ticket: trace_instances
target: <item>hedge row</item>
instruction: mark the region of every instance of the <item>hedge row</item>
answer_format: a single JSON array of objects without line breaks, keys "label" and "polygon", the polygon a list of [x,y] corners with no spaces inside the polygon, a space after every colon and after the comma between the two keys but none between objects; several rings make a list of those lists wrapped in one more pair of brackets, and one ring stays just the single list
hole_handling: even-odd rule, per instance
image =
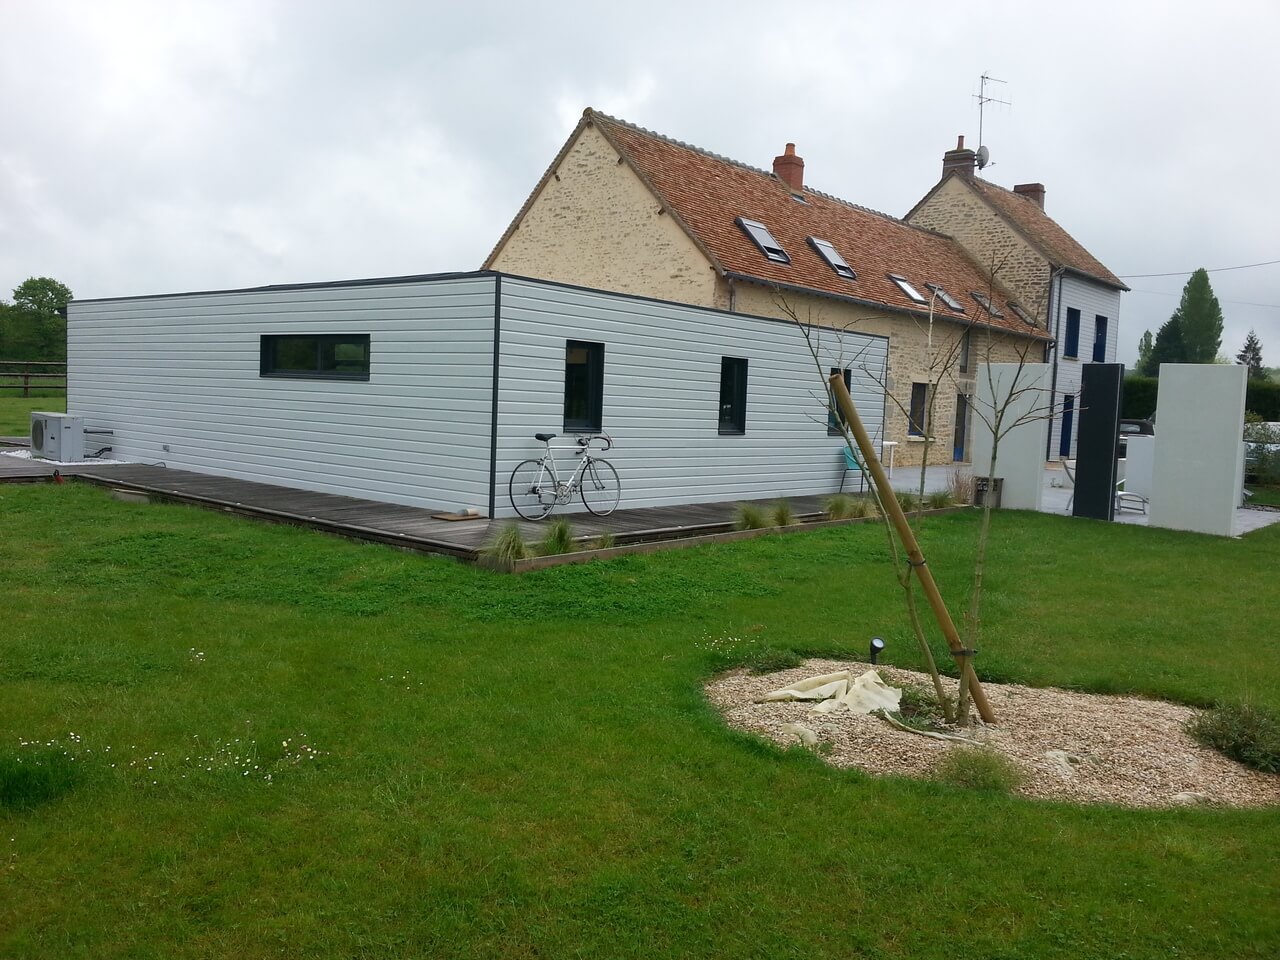
[{"label": "hedge row", "polygon": [[[1157,409],[1158,378],[1130,375],[1125,378],[1122,416],[1126,418],[1146,418],[1151,416]],[[1246,410],[1256,413],[1265,421],[1280,422],[1280,383],[1269,381],[1250,380],[1247,385]]]}]

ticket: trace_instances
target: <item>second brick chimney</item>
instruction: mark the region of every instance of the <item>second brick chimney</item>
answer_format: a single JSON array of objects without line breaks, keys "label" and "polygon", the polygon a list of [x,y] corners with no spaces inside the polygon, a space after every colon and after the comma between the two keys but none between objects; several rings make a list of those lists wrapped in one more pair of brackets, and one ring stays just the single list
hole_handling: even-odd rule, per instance
[{"label": "second brick chimney", "polygon": [[1034,202],[1040,209],[1044,210],[1045,194],[1045,186],[1041,183],[1016,184],[1013,189],[1014,193],[1022,196]]},{"label": "second brick chimney", "polygon": [[972,177],[974,171],[976,156],[975,151],[964,148],[964,138],[962,134],[958,138],[957,147],[944,153],[942,175],[944,179],[952,170],[964,176]]},{"label": "second brick chimney", "polygon": [[793,192],[800,192],[803,188],[804,160],[795,154],[795,143],[786,143],[784,154],[774,158],[773,165],[773,171],[776,176],[790,187]]}]

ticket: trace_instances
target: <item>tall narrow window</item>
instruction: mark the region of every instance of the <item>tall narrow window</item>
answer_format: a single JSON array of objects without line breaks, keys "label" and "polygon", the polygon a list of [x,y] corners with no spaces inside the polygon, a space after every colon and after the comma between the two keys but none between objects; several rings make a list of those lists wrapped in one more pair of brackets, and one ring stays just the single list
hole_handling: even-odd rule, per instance
[{"label": "tall narrow window", "polygon": [[368,380],[370,375],[370,336],[366,334],[328,334],[324,335],[265,335],[260,338],[260,375],[264,377],[323,379]]},{"label": "tall narrow window", "polygon": [[970,363],[971,341],[971,330],[966,329],[963,334],[961,339],[959,351],[959,372],[962,374],[967,374],[971,372]]},{"label": "tall narrow window", "polygon": [[1078,352],[1081,314],[1079,309],[1073,308],[1068,308],[1063,350],[1063,357],[1073,359],[1078,358]]},{"label": "tall narrow window", "polygon": [[602,427],[604,344],[567,340],[565,368],[564,409],[564,432],[598,433]]},{"label": "tall narrow window", "polygon": [[928,384],[924,383],[913,383],[910,403],[909,436],[925,436],[927,428]]},{"label": "tall narrow window", "polygon": [[[843,435],[846,422],[837,407],[834,396],[829,393],[828,435],[835,436]],[[846,389],[851,390],[851,369],[831,367],[829,371],[830,375],[842,374]]]},{"label": "tall narrow window", "polygon": [[718,433],[728,435],[740,435],[745,433],[748,361],[744,358],[723,357],[721,365]]},{"label": "tall narrow window", "polygon": [[1092,356],[1093,362],[1106,362],[1106,354],[1108,317],[1097,315],[1095,319],[1095,326]]},{"label": "tall narrow window", "polygon": [[1064,395],[1063,399],[1062,416],[1060,430],[1059,456],[1069,458],[1071,454],[1075,399],[1073,395]]}]

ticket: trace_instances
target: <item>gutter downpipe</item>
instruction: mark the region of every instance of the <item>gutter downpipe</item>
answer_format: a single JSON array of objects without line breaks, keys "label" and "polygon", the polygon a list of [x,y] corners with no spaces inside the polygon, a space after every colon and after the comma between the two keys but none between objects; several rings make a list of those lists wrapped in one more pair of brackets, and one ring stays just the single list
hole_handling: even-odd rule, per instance
[{"label": "gutter downpipe", "polygon": [[1065,272],[1065,267],[1055,269],[1051,268],[1049,286],[1054,324],[1054,336],[1052,349],[1053,359],[1051,370],[1050,409],[1049,425],[1046,442],[1046,461],[1052,460],[1052,427],[1056,417],[1056,388],[1058,372],[1062,302],[1061,279]]},{"label": "gutter downpipe", "polygon": [[734,277],[726,277],[728,292],[728,313],[736,313],[736,289]]}]

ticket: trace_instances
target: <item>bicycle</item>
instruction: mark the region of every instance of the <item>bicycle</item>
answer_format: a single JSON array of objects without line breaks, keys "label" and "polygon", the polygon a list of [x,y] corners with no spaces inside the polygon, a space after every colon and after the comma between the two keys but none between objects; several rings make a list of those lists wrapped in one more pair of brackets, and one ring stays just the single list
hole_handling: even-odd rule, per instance
[{"label": "bicycle", "polygon": [[537,433],[534,438],[546,444],[546,455],[537,459],[528,459],[518,464],[512,472],[509,483],[510,501],[517,514],[524,519],[535,521],[545,518],[555,506],[568,504],[576,492],[589,512],[597,516],[607,516],[613,512],[620,500],[620,481],[617,471],[608,461],[591,455],[591,443],[598,440],[602,442],[601,453],[612,448],[612,439],[606,434],[579,437],[576,442],[580,459],[567,480],[560,479],[551,442],[558,435],[553,433]]}]

